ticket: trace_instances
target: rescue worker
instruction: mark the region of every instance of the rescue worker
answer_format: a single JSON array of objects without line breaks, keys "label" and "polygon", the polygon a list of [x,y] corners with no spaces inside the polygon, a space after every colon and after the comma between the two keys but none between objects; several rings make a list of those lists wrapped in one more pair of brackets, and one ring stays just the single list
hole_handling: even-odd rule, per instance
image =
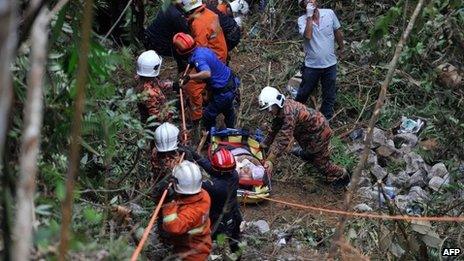
[{"label": "rescue worker", "polygon": [[211,198],[211,205],[210,216],[212,227],[213,239],[216,240],[217,236],[224,233],[229,239],[230,250],[238,255],[240,235],[240,226],[242,219],[237,198],[237,191],[239,187],[239,176],[236,170],[236,162],[234,157],[230,151],[224,148],[221,148],[212,154],[211,160],[200,157],[197,153],[192,153],[195,160],[210,176],[210,180],[204,181],[202,186],[209,194]]},{"label": "rescue worker", "polygon": [[[224,116],[225,125],[229,128],[234,128],[235,120],[234,102],[237,96],[240,80],[233,74],[232,70],[219,60],[211,49],[203,47],[197,47],[196,43],[190,35],[182,33],[178,33],[174,37],[173,41],[177,51],[181,54],[190,56],[187,61],[195,66],[195,71],[185,76],[182,82],[208,82],[209,91],[212,93],[211,98],[203,113],[203,127],[208,131],[216,125],[216,118],[221,112]],[[183,88],[187,90],[193,86],[187,85]]]},{"label": "rescue worker", "polygon": [[[170,123],[166,122],[157,127],[154,134],[155,142],[155,147],[153,148],[150,161],[155,178],[155,183],[161,181],[167,177],[171,173],[173,169],[180,161],[181,154],[178,149],[178,139],[180,131],[176,126]],[[168,183],[161,189],[163,190]]]},{"label": "rescue worker", "polygon": [[200,169],[197,165],[189,161],[184,161],[175,167],[172,173],[174,180],[174,195],[170,196],[162,207],[162,228],[168,235],[167,242],[173,245],[173,253],[182,260],[189,261],[200,261],[207,260],[212,248],[210,224],[209,213],[211,201],[207,192],[201,188],[202,182],[202,177]]},{"label": "rescue worker", "polygon": [[259,102],[260,110],[267,110],[271,115],[275,117],[272,122],[272,129],[262,144],[265,148],[269,148],[264,166],[271,173],[273,165],[294,139],[298,142],[302,149],[301,157],[313,165],[321,174],[325,175],[328,182],[333,182],[340,184],[348,182],[349,178],[345,169],[335,164],[330,161],[330,139],[332,136],[332,131],[325,117],[319,112],[291,99],[288,99],[276,89],[270,86],[263,88],[259,96]]},{"label": "rescue worker", "polygon": [[142,101],[138,103],[138,108],[141,115],[141,121],[145,124],[150,116],[156,116],[156,121],[160,122],[171,121],[173,114],[166,105],[167,100],[166,97],[162,91],[173,87],[173,83],[170,81],[163,81],[158,77],[161,69],[162,59],[154,50],[144,51],[138,58],[136,71],[138,84],[137,82],[136,91],[143,94]]},{"label": "rescue worker", "polygon": [[146,49],[151,50],[155,50],[159,55],[173,57],[176,61],[179,72],[185,70],[186,63],[178,53],[174,49],[172,45],[172,38],[176,33],[181,32],[189,33],[189,26],[182,13],[171,3],[166,10],[160,10],[151,24],[145,31],[142,41]]},{"label": "rescue worker", "polygon": [[190,160],[191,158],[188,148],[179,144],[179,135],[181,132],[178,127],[170,123],[166,122],[157,127],[154,133],[155,145],[153,149],[152,149],[150,161],[154,175],[154,184],[156,184],[155,188],[154,197],[160,196],[169,183],[169,175],[175,167],[180,161],[182,153],[186,153],[184,158]]},{"label": "rescue worker", "polygon": [[225,63],[228,55],[227,46],[223,31],[220,25],[219,18],[217,14],[207,8],[202,2],[202,0],[181,0],[181,8],[187,17],[190,28],[190,33],[198,45],[207,47],[213,50],[220,60]]},{"label": "rescue worker", "polygon": [[[187,18],[190,27],[190,31],[196,43],[200,46],[204,46],[211,49],[223,63],[226,63],[228,55],[227,44],[217,15],[203,5],[201,0],[179,0],[180,4],[178,5],[185,14]],[[189,81],[185,89],[190,107],[190,120],[192,121],[194,131],[193,135],[195,139],[199,139],[200,133],[199,129],[200,125],[199,124],[203,114],[203,104],[206,100],[207,96],[206,91],[206,83],[203,81]]]}]

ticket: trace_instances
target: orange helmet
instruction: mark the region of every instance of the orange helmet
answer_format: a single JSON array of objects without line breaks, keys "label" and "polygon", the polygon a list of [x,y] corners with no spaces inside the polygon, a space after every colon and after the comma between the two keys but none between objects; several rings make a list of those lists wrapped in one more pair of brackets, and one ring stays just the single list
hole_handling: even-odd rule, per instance
[{"label": "orange helmet", "polygon": [[178,53],[182,55],[190,53],[196,47],[196,43],[194,39],[188,34],[183,33],[181,32],[182,33],[177,33],[173,38],[173,44],[175,47]]},{"label": "orange helmet", "polygon": [[220,148],[220,149],[216,151],[213,155],[211,160],[212,168],[217,171],[226,172],[234,170],[236,166],[236,162],[234,157],[232,153],[228,150],[224,148]]}]

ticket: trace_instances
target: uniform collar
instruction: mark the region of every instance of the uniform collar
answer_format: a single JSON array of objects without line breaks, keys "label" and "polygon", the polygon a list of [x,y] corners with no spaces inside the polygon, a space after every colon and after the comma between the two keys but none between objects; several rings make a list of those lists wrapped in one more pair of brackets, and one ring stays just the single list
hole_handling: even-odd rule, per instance
[{"label": "uniform collar", "polygon": [[185,196],[181,196],[176,199],[180,204],[189,204],[197,202],[202,200],[204,196],[204,193],[206,193],[202,188],[201,191],[198,193],[193,195]]},{"label": "uniform collar", "polygon": [[204,12],[206,8],[205,4],[203,4],[203,5],[199,7],[195,10],[194,11],[190,16],[189,14],[189,21],[193,21],[194,19],[198,17]]}]

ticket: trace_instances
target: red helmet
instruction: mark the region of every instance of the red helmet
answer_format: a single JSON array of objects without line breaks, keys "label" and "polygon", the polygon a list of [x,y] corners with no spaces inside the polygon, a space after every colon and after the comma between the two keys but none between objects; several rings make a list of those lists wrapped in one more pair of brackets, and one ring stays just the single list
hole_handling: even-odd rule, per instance
[{"label": "red helmet", "polygon": [[212,164],[212,168],[217,171],[230,171],[234,170],[236,166],[236,162],[234,157],[232,153],[228,150],[224,148],[221,148],[215,152],[212,157],[211,164]]},{"label": "red helmet", "polygon": [[196,47],[196,43],[194,39],[188,34],[183,33],[181,32],[182,33],[177,33],[173,38],[173,44],[175,47],[178,53],[182,55],[190,53]]}]

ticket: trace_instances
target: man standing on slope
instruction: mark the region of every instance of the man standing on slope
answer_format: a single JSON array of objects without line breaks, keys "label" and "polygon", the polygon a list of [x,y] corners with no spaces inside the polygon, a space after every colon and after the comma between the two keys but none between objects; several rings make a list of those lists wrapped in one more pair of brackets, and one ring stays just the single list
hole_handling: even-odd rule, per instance
[{"label": "man standing on slope", "polygon": [[321,112],[329,121],[333,116],[334,106],[336,99],[336,95],[337,89],[336,85],[337,63],[337,58],[335,54],[335,45],[334,40],[337,41],[340,57],[344,50],[343,35],[340,28],[340,23],[333,10],[329,9],[321,9],[317,8],[317,0],[299,0],[299,5],[306,10],[306,14],[298,18],[298,24],[299,32],[304,38],[305,61],[302,73],[302,81],[295,100],[305,104],[310,94],[316,87],[319,81],[321,82],[322,96],[322,101]]}]

